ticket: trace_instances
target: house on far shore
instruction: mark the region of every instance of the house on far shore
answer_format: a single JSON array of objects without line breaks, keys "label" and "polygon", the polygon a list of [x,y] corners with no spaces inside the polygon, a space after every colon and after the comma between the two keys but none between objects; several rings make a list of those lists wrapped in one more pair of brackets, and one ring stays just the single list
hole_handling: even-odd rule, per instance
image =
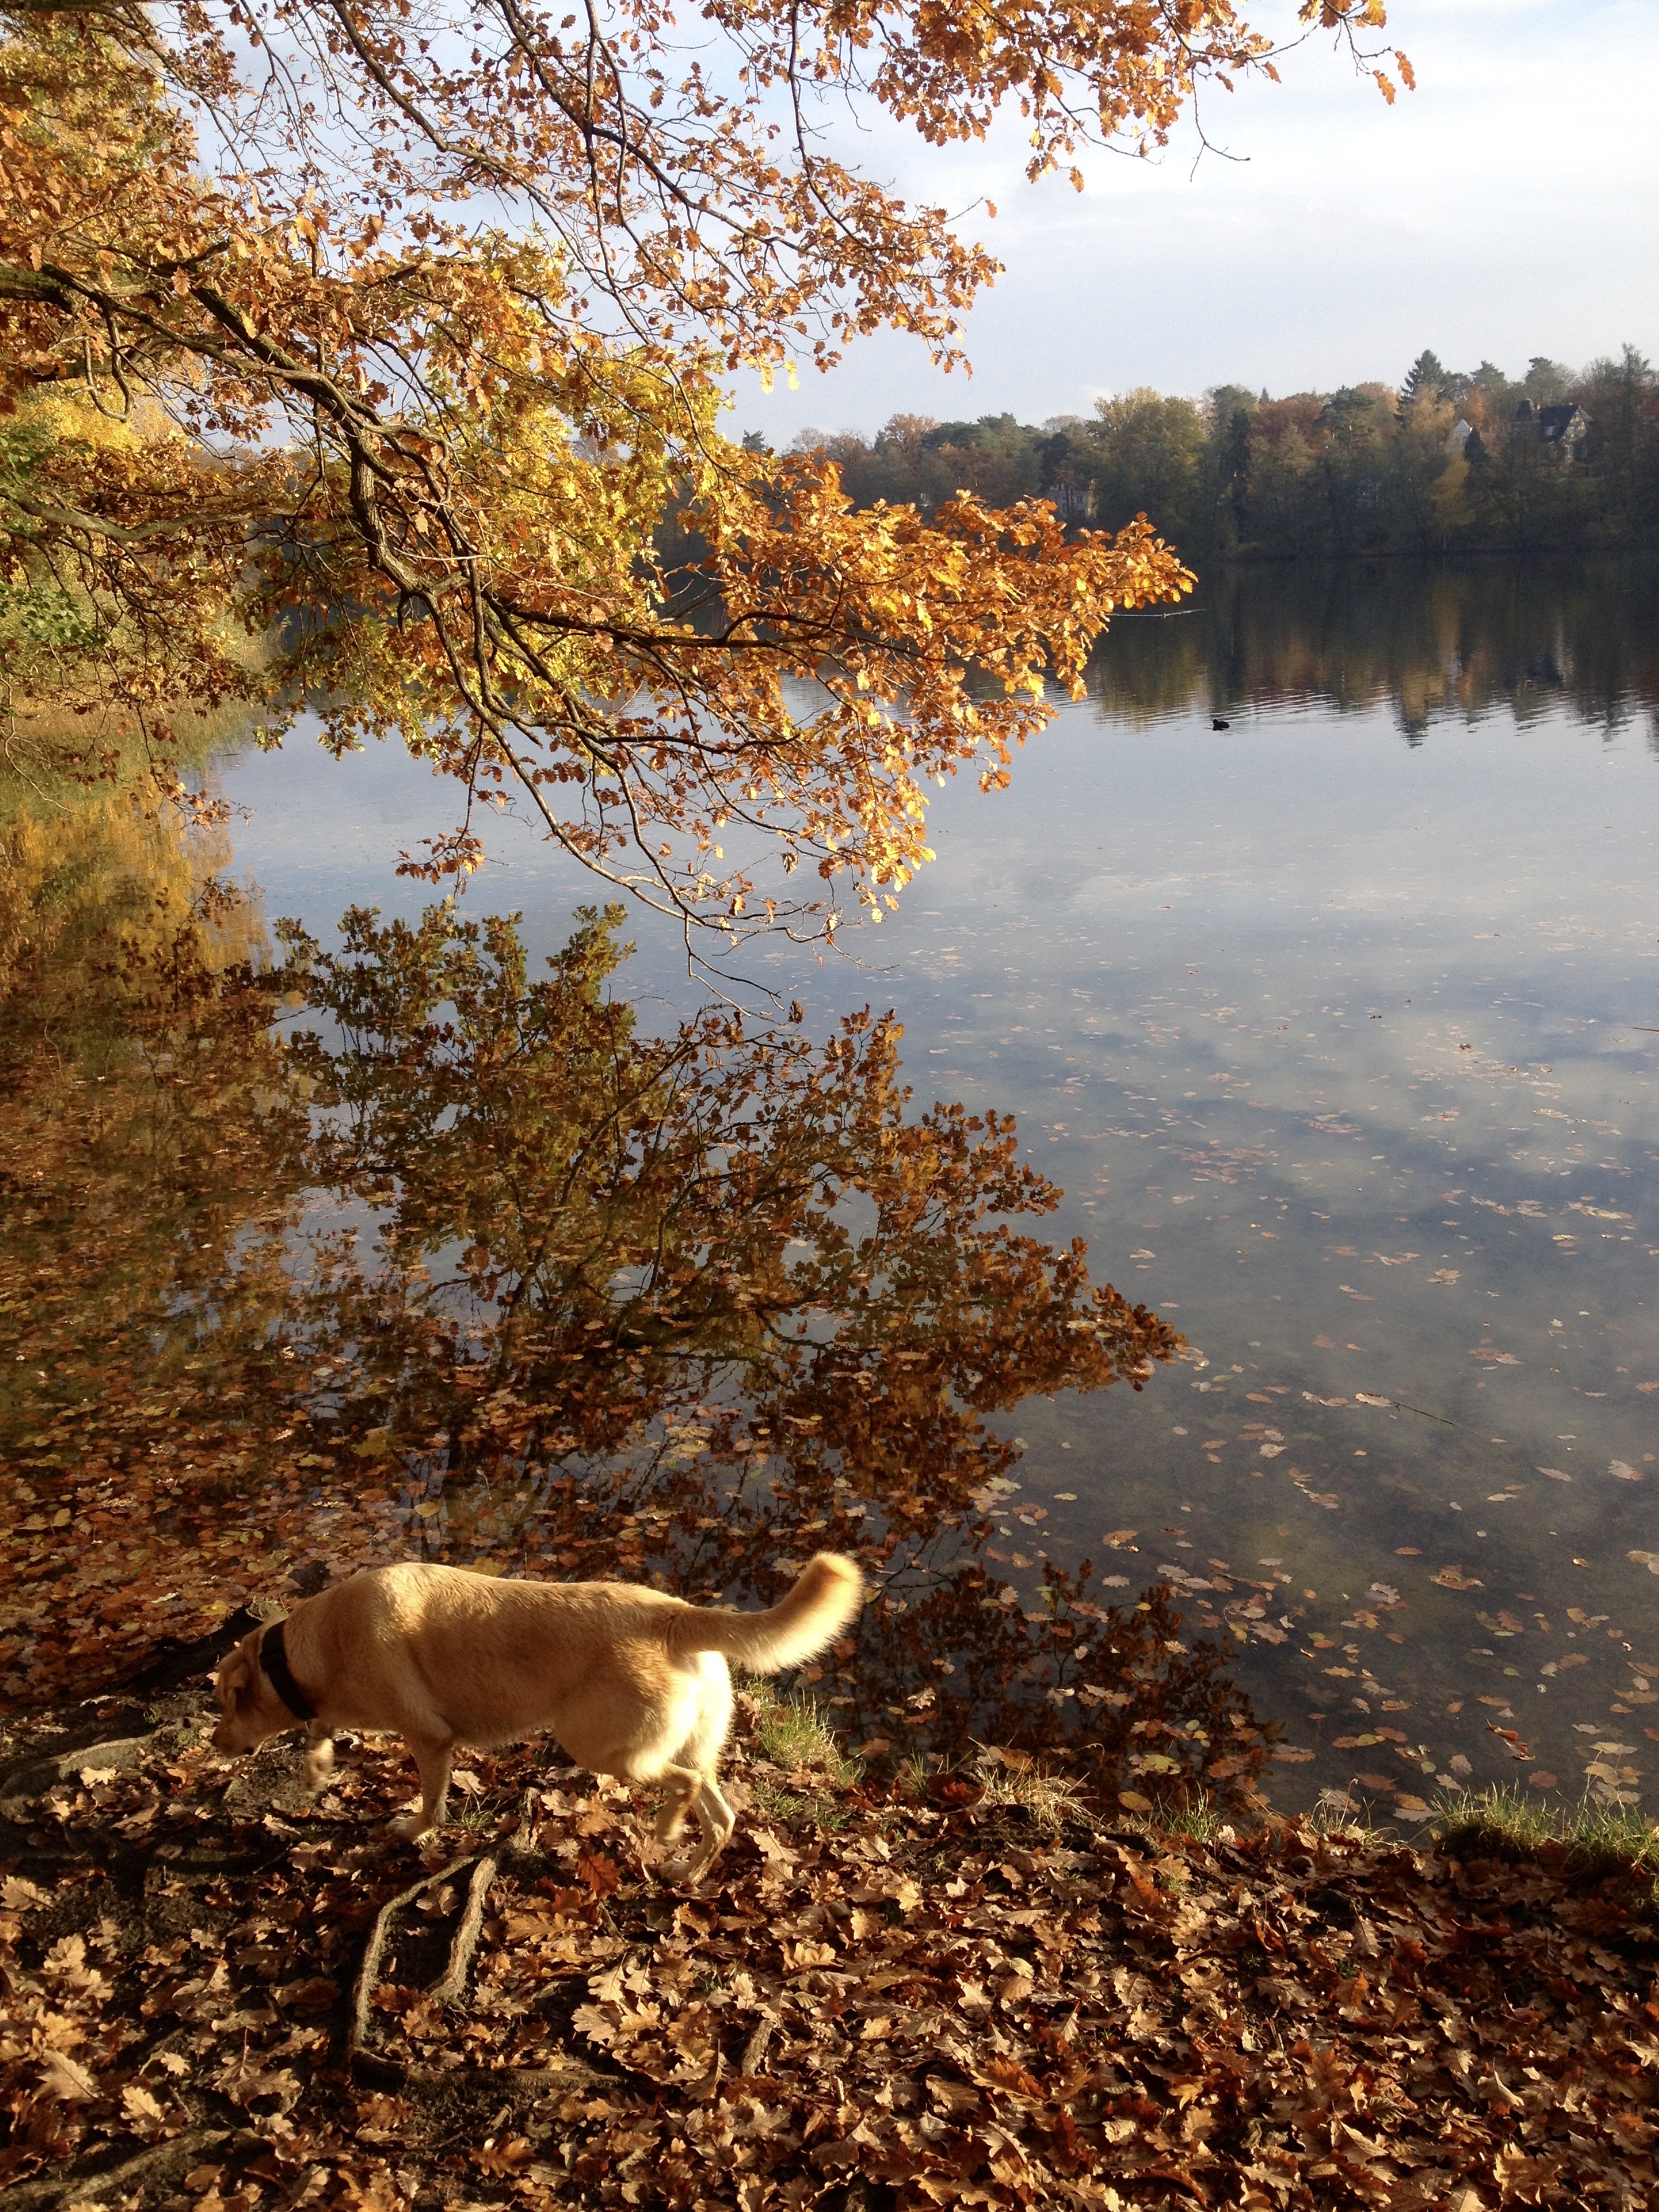
[{"label": "house on far shore", "polygon": [[1550,404],[1534,409],[1530,401],[1523,399],[1517,408],[1511,426],[1511,435],[1532,437],[1565,459],[1577,459],[1590,427],[1590,420],[1577,403]]},{"label": "house on far shore", "polygon": [[1447,436],[1445,449],[1455,456],[1462,453],[1473,432],[1473,427],[1466,419],[1460,417],[1455,423]]}]

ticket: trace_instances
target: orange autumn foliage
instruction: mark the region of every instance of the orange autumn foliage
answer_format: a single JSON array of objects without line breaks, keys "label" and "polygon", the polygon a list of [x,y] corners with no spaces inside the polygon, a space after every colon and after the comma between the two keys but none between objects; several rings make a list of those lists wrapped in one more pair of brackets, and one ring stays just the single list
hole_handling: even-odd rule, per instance
[{"label": "orange autumn foliage", "polygon": [[[713,0],[684,28],[654,0],[556,18],[501,0],[413,15],[401,0],[193,0],[162,19],[131,0],[0,6],[0,669],[14,713],[42,694],[137,726],[165,754],[170,702],[268,702],[271,741],[309,698],[335,750],[396,735],[464,787],[462,820],[404,866],[434,880],[477,865],[479,803],[514,790],[584,865],[679,917],[736,936],[778,924],[834,928],[839,878],[875,917],[927,858],[925,781],[968,770],[996,785],[1117,607],[1176,598],[1193,579],[1148,525],[1068,538],[1044,501],[993,511],[963,493],[927,525],[908,507],[854,513],[830,464],[744,452],[717,431],[723,374],[836,360],[847,340],[884,325],[914,332],[948,362],[957,317],[997,269],[985,248],[840,162],[819,137],[820,107],[846,99],[910,123],[930,143],[980,136],[1008,102],[1029,124],[1035,176],[1102,137],[1158,146],[1200,85],[1272,66],[1271,46],[1225,0],[1036,0],[994,12],[858,0]],[[1310,0],[1303,19],[1349,41],[1383,19],[1379,0]],[[767,847],[807,886],[755,880]]]}]

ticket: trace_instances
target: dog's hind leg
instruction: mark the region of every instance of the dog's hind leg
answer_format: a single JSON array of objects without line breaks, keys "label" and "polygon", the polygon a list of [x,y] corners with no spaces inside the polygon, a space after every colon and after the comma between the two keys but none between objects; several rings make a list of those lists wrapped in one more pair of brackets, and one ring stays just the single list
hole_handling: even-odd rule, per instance
[{"label": "dog's hind leg", "polygon": [[662,1864],[656,1869],[659,1879],[675,1884],[701,1881],[729,1842],[736,1826],[736,1814],[712,1776],[699,1776],[690,1770],[678,1768],[668,1770],[677,1786],[676,1794],[658,1818],[657,1839],[660,1844],[677,1840],[693,1802],[702,1836],[697,1850]]},{"label": "dog's hind leg", "polygon": [[417,1762],[422,1788],[422,1802],[419,1813],[399,1816],[391,1823],[391,1832],[400,1840],[410,1841],[442,1825],[453,1762],[453,1738],[418,1738],[404,1735],[405,1744]]},{"label": "dog's hind leg", "polygon": [[669,1773],[687,1778],[658,1823],[659,1840],[667,1842],[678,1837],[694,1804],[701,1835],[698,1850],[659,1869],[661,1878],[676,1882],[701,1880],[728,1843],[736,1826],[736,1814],[718,1787],[718,1766],[732,1723],[732,1699],[726,1662],[715,1655],[703,1655],[698,1705],[693,1724]]},{"label": "dog's hind leg", "polygon": [[313,1718],[307,1727],[307,1750],[304,1763],[304,1780],[307,1790],[314,1792],[325,1788],[334,1765],[334,1753],[331,1731],[327,1724]]},{"label": "dog's hind leg", "polygon": [[704,1832],[704,1846],[696,1869],[696,1879],[705,1874],[728,1844],[736,1826],[736,1813],[721,1791],[712,1772],[702,1778],[697,1798],[696,1809],[698,1821]]},{"label": "dog's hind leg", "polygon": [[659,1778],[667,1791],[665,1801],[658,1814],[654,1831],[656,1844],[664,1849],[675,1843],[683,1832],[686,1819],[698,1796],[702,1778],[695,1768],[672,1764],[663,1770]]}]

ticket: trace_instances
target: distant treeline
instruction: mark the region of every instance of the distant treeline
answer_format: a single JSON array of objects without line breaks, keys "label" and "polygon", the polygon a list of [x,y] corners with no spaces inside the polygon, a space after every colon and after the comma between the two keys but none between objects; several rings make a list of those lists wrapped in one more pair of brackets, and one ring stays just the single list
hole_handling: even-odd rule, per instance
[{"label": "distant treeline", "polygon": [[1027,495],[1051,498],[1069,521],[1115,529],[1144,511],[1163,535],[1193,560],[1468,550],[1596,550],[1659,543],[1659,379],[1644,356],[1627,346],[1620,359],[1599,358],[1578,374],[1540,356],[1516,380],[1486,361],[1474,373],[1448,371],[1431,351],[1420,354],[1399,387],[1379,382],[1278,398],[1225,384],[1195,399],[1141,388],[1097,402],[1094,417],[1061,416],[1032,427],[1006,414],[956,422],[896,413],[871,443],[855,433],[804,432],[793,446],[830,454],[855,504],[913,503],[929,514],[959,489],[1000,506]]},{"label": "distant treeline", "polygon": [[[1644,555],[1313,563],[1291,569],[1263,564],[1217,564],[1178,616],[1119,617],[1089,665],[1087,688],[1111,720],[1147,727],[1171,718],[1247,717],[1316,701],[1340,713],[1370,713],[1387,705],[1408,743],[1421,744],[1437,724],[1474,723],[1503,708],[1522,724],[1559,714],[1604,732],[1641,737],[1659,762],[1659,556]],[[1235,720],[1235,743],[1246,742],[1249,721]]]}]

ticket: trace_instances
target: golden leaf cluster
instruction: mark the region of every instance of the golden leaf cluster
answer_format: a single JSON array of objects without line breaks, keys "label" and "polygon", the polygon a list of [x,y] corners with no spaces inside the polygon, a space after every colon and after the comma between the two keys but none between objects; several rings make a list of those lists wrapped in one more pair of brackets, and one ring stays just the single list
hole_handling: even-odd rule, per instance
[{"label": "golden leaf cluster", "polygon": [[[514,791],[580,862],[679,916],[738,934],[799,918],[833,927],[839,877],[877,915],[926,857],[924,781],[967,769],[994,786],[1117,606],[1176,597],[1192,579],[1150,527],[1069,538],[1041,502],[997,512],[960,496],[928,524],[910,510],[854,513],[826,462],[746,453],[718,433],[723,377],[738,368],[833,362],[848,340],[884,325],[915,333],[948,362],[957,315],[997,270],[986,249],[836,159],[823,131],[829,102],[884,111],[933,143],[981,134],[1008,102],[1030,121],[1034,176],[1103,137],[1159,145],[1200,84],[1271,64],[1269,45],[1224,0],[1036,0],[1001,9],[713,0],[684,27],[653,0],[560,15],[502,0],[415,11],[400,0],[194,0],[163,21],[131,0],[51,9],[7,0],[0,74],[0,674],[11,702],[44,694],[125,719],[165,748],[171,702],[312,702],[335,750],[395,735],[465,787],[461,821],[404,865],[434,881],[477,865],[480,806]],[[1382,11],[1325,2],[1316,24],[1352,40]],[[778,849],[790,885],[757,889],[756,856]]]}]

